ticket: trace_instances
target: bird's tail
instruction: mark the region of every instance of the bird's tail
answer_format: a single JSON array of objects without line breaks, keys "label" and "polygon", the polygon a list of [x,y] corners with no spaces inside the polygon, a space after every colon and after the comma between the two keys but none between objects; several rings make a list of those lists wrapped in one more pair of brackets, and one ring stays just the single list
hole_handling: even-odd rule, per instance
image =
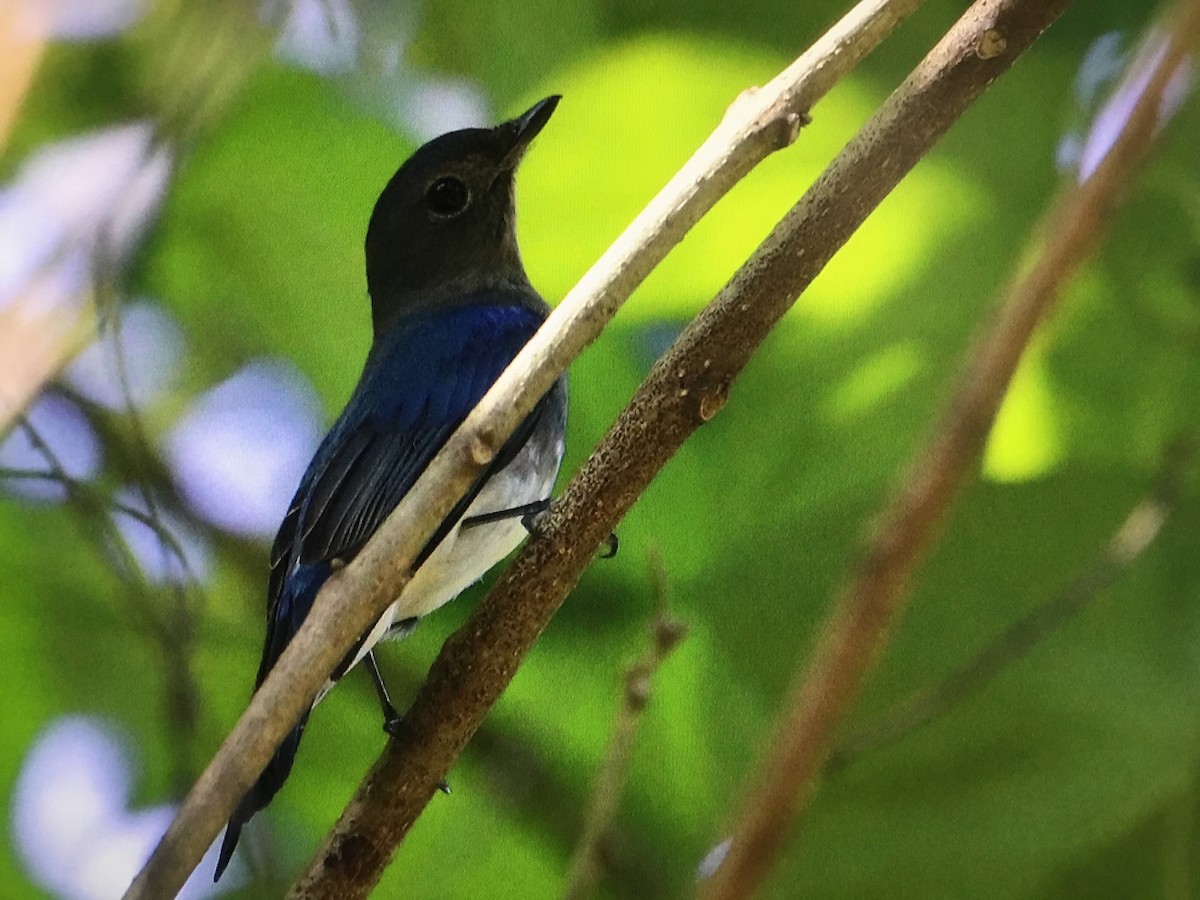
[{"label": "bird's tail", "polygon": [[262,773],[235,809],[226,828],[214,876],[214,882],[218,881],[227,867],[236,848],[242,827],[259,811],[266,807],[285,782],[290,772],[309,713],[306,712],[296,726],[285,738],[270,760]]}]

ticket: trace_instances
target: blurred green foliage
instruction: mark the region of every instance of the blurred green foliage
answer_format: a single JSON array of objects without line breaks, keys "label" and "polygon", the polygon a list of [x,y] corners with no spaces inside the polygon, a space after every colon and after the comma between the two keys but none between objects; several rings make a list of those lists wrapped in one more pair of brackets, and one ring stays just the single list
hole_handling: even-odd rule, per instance
[{"label": "blurred green foliage", "polygon": [[[622,664],[638,651],[654,604],[646,551],[659,547],[689,637],[658,677],[617,830],[618,873],[604,886],[608,896],[681,896],[738,801],[776,709],[868,521],[941,403],[974,331],[1027,246],[1029,229],[1056,190],[1055,149],[1077,115],[1071,84],[1085,48],[1106,29],[1144,26],[1152,10],[1114,1],[1077,8],[980,101],[829,266],[736,385],[726,411],[684,448],[620,528],[621,555],[591,568],[453,774],[454,795],[435,799],[388,871],[381,897],[552,897],[560,888],[591,779],[607,742]],[[1097,603],[961,707],[829,778],[769,890],[772,897],[1122,897],[1200,895],[1196,784],[1200,751],[1200,512],[1188,491],[1161,538]],[[981,474],[959,502],[855,721],[867,722],[898,698],[957,666],[1006,626],[1085,570],[1160,468],[1168,442],[1196,425],[1200,374],[1200,188],[1194,156],[1200,106],[1184,106],[1108,239],[1029,354],[1005,406]],[[176,408],[254,355],[285,355],[311,377],[332,417],[353,386],[369,337],[360,245],[374,196],[414,144],[365,115],[337,84],[267,61],[253,69],[186,149],[131,286],[162,301],[185,325],[191,354]],[[418,65],[475,79],[503,115],[553,90],[566,98],[522,170],[521,237],[532,279],[552,301],[562,294],[705,136],[740,89],[769,79],[847,4],[586,1],[483,4],[428,3],[412,48]],[[0,737],[0,784],[9,789],[37,731],[64,712],[92,712],[120,722],[142,767],[135,804],[168,800],[171,745],[152,686],[161,676],[153,646],[130,620],[119,582],[67,509],[33,507],[0,500],[0,652],[11,680]],[[757,169],[665,262],[574,370],[567,475],[598,440],[670,337],[709,299],[962,6],[945,1],[930,5],[819,106],[796,146]],[[292,779],[268,813],[281,882],[307,858],[384,742],[368,682],[353,676],[314,715]],[[136,32],[114,43],[55,49],[32,93],[4,171],[42,142],[145,110],[147,42]],[[224,544],[205,595],[195,664],[203,701],[194,764],[204,761],[243,708],[260,649],[263,574]],[[402,698],[473,602],[474,591],[383,654]],[[0,849],[4,896],[37,895],[8,846]],[[245,890],[246,897],[279,893],[272,883]]]}]

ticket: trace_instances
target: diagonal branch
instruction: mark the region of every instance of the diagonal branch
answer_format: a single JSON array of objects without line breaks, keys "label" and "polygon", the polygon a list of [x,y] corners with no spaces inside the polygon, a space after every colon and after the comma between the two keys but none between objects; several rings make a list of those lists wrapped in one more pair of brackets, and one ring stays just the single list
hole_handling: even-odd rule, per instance
[{"label": "diagonal branch", "polygon": [[875,719],[855,729],[841,739],[826,766],[828,774],[842,771],[865,755],[891,745],[946,714],[987,687],[993,680],[1035,650],[1044,640],[1075,619],[1131,568],[1154,543],[1179,503],[1180,484],[1196,450],[1196,438],[1189,435],[1171,446],[1153,486],[1136,504],[1090,565],[1060,592],[1043,601],[990,640],[968,660],[932,684],[925,686],[898,700]]},{"label": "diagonal branch", "polygon": [[[1109,217],[1137,167],[1152,145],[1166,88],[1183,62],[1200,24],[1200,0],[1185,0],[1172,32],[1152,66],[1139,96],[1106,156],[1086,180],[1066,192],[1053,209],[1042,234],[1045,244],[1032,267],[1022,268],[1006,291],[1000,315],[975,347],[946,412],[868,537],[858,568],[838,598],[818,638],[803,680],[781,714],[774,743],[754,777],[721,863],[700,894],[710,900],[750,897],[762,883],[784,844],[791,822],[804,810],[829,755],[837,729],[854,702],[910,592],[910,578],[936,540],[944,517],[960,486],[974,470],[998,408],[1025,347],[1075,271],[1099,241]],[[1020,13],[1021,2],[984,3],[980,0],[966,19],[995,19],[988,32],[1012,53],[1015,41],[1037,33],[1021,30],[1040,14],[1049,25],[1049,8],[1067,4],[1048,2],[1034,13]],[[946,40],[958,42],[971,36],[958,27]]]},{"label": "diagonal branch", "polygon": [[377,619],[408,581],[410,564],[436,527],[562,371],[599,333],[623,302],[686,233],[732,186],[769,154],[792,143],[811,105],[920,4],[922,0],[863,0],[844,19],[767,86],[741,94],[713,134],[576,285],[427,468],[421,478],[356,559],[327,582],[306,621],[252,699],[247,710],[184,801],[175,819],[125,897],[156,898],[177,892],[225,822],[231,810],[353,642]]},{"label": "diagonal branch", "polygon": [[1069,0],[980,0],[953,33],[953,41],[941,45],[844,150],[731,281],[658,362],[629,405],[546,518],[542,538],[531,541],[462,628],[447,642],[405,719],[407,740],[391,743],[366,778],[330,836],[291,891],[292,898],[362,898],[378,880],[395,849],[555,611],[614,526],[687,437],[721,410],[732,382],[776,322],[862,222],[971,103],[1052,22]]},{"label": "diagonal branch", "polygon": [[632,767],[635,742],[641,719],[651,699],[654,677],[670,655],[687,636],[687,625],[671,613],[667,577],[658,548],[651,548],[650,561],[658,607],[649,625],[650,639],[641,656],[627,667],[622,678],[621,701],[605,754],[597,772],[584,817],[582,831],[573,853],[563,893],[563,900],[585,900],[596,892],[604,864],[605,849]]}]

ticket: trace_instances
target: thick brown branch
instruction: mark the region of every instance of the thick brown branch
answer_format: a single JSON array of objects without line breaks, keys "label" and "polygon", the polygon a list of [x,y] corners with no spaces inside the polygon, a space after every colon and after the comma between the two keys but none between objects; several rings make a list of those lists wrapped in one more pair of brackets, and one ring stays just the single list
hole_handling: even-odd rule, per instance
[{"label": "thick brown branch", "polygon": [[[710,900],[748,897],[761,885],[783,846],[791,822],[806,805],[828,756],[837,728],[856,698],[866,676],[885,645],[889,628],[902,610],[912,574],[932,546],[951,501],[976,464],[999,405],[1018,362],[1037,325],[1053,305],[1066,281],[1097,243],[1109,214],[1153,140],[1165,88],[1186,55],[1184,36],[1194,33],[1200,3],[1193,2],[1186,22],[1180,23],[1111,150],[1089,180],[1065,195],[1050,218],[1043,251],[1032,267],[1016,276],[1006,294],[999,318],[978,343],[946,412],[866,542],[862,560],[849,584],[842,590],[819,637],[804,678],[780,717],[774,744],[762,764],[737,821],[724,860],[700,894]],[[987,41],[1001,49],[1000,59],[1011,59],[1045,28],[1067,2],[977,2],[931,58],[956,59],[973,68]],[[923,83],[929,75],[919,70],[908,84]]]},{"label": "thick brown branch", "polygon": [[530,542],[469,620],[443,648],[406,718],[408,739],[390,744],[293,890],[292,898],[364,897],[462,749],[607,535],[686,438],[721,409],[731,384],[776,321],[871,212],[980,93],[1033,41],[1068,1],[1025,0],[1017,3],[978,3],[968,24],[955,29],[953,44],[942,44],[840,155],[714,301],[689,326],[656,367],[546,519],[543,538]]},{"label": "thick brown branch", "polygon": [[347,650],[403,589],[416,554],[501,445],[570,363],[600,332],[628,296],[716,201],[761,160],[792,141],[812,104],[920,4],[922,0],[863,0],[843,21],[768,85],[740,96],[715,132],[579,282],[449,441],[357,558],[327,582],[309,615],[210,764],[188,794],[171,826],[125,896],[130,899],[170,896],[180,888],[268,758]]}]

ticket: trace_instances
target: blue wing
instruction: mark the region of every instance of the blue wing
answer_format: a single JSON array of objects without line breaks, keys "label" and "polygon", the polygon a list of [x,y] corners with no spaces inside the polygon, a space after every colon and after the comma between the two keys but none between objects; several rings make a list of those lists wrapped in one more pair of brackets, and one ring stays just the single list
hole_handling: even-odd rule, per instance
[{"label": "blue wing", "polygon": [[[271,559],[267,639],[259,675],[259,683],[304,619],[333,559],[352,559],[409,489],[443,444],[542,323],[542,315],[527,306],[487,304],[415,313],[377,338],[355,392],[309,466],[277,536]],[[544,400],[509,442],[491,470],[501,467],[522,445],[546,406]],[[425,557],[463,512],[485,479],[487,472],[426,549]]]}]

